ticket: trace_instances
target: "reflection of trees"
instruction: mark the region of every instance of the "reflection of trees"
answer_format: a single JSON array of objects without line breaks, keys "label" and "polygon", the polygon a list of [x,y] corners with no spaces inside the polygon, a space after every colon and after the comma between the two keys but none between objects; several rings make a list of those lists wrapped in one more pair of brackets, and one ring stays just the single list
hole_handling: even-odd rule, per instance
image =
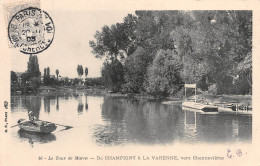
[{"label": "reflection of trees", "polygon": [[39,115],[41,107],[41,97],[39,96],[31,96],[28,98],[26,98],[26,105],[28,110],[28,114],[29,112],[33,112],[30,114],[35,117],[37,119],[39,119]]},{"label": "reflection of trees", "polygon": [[88,104],[87,99],[87,95],[85,95],[85,110],[88,110]]},{"label": "reflection of trees", "polygon": [[79,97],[79,93],[75,92],[77,93],[72,93],[72,96],[76,99],[80,98]]},{"label": "reflection of trees", "polygon": [[70,94],[69,93],[65,93],[64,96],[65,100],[68,100],[70,96]]},{"label": "reflection of trees", "polygon": [[229,142],[245,140],[249,141],[252,137],[252,118],[250,114],[250,116],[246,115],[226,114],[215,114],[211,115],[203,114],[199,114],[199,116],[197,116],[197,137],[198,135],[200,141],[209,142]]},{"label": "reflection of trees", "polygon": [[101,138],[97,140],[106,144],[114,143],[117,144],[124,143],[128,141],[132,142],[147,143],[163,143],[172,142],[176,137],[179,131],[179,113],[180,108],[159,104],[161,103],[149,102],[146,100],[139,100],[119,99],[111,97],[104,97],[104,102],[102,108],[102,116],[104,120],[109,122],[108,126],[106,126],[98,132],[95,133],[96,136]]},{"label": "reflection of trees", "polygon": [[57,94],[56,99],[56,110],[59,110],[59,96]]},{"label": "reflection of trees", "polygon": [[44,108],[45,112],[49,113],[50,111],[50,96],[45,96],[44,99]]},{"label": "reflection of trees", "polygon": [[78,103],[78,109],[77,107],[78,114],[81,114],[83,111],[83,107],[84,107],[83,103]]},{"label": "reflection of trees", "polygon": [[74,95],[75,99],[79,100],[78,101],[78,109],[77,107],[78,114],[81,114],[83,111],[84,106],[82,100],[82,94],[77,93],[76,98]]},{"label": "reflection of trees", "polygon": [[22,107],[26,107],[26,106],[22,101],[24,100],[22,96],[11,96],[11,111],[15,111],[17,108]]}]

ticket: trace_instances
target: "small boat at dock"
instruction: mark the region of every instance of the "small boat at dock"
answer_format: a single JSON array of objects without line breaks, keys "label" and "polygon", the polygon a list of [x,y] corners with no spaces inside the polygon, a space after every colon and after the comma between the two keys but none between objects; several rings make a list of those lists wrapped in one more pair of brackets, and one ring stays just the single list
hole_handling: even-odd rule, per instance
[{"label": "small boat at dock", "polygon": [[50,133],[56,130],[57,126],[53,123],[48,122],[39,120],[26,121],[25,119],[21,119],[19,120],[18,121],[18,125],[20,128],[21,129],[27,131],[41,133]]},{"label": "small boat at dock", "polygon": [[190,101],[184,101],[183,103],[182,101],[182,106],[183,108],[187,108],[196,110],[200,110],[204,112],[218,112],[218,108],[217,106],[209,105],[204,104]]},{"label": "small boat at dock", "polygon": [[[218,107],[213,105],[211,105],[207,103],[205,104],[206,103],[201,103],[197,101],[196,96],[196,84],[186,84],[184,85],[185,89],[185,99],[182,103],[182,107],[185,109],[186,108],[194,110],[200,110],[204,112],[218,112]],[[186,88],[190,88],[195,89],[195,94],[194,99],[190,99],[193,101],[189,101],[186,96]]]}]

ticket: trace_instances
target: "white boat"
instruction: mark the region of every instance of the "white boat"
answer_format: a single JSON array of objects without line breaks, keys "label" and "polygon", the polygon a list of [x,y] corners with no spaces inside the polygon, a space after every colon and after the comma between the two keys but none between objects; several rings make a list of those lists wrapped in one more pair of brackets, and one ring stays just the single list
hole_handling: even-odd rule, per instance
[{"label": "white boat", "polygon": [[[218,107],[213,105],[201,103],[197,102],[196,97],[196,84],[185,84],[185,99],[182,103],[182,107],[185,109],[186,108],[197,110],[200,110],[204,112],[218,112]],[[187,100],[186,93],[186,88],[190,88],[195,89],[195,96],[194,101],[191,101]]]},{"label": "white boat", "polygon": [[182,106],[184,109],[187,108],[196,110],[200,110],[204,112],[218,112],[218,108],[217,106],[209,105],[204,104],[191,101],[184,101],[183,103],[182,101]]}]

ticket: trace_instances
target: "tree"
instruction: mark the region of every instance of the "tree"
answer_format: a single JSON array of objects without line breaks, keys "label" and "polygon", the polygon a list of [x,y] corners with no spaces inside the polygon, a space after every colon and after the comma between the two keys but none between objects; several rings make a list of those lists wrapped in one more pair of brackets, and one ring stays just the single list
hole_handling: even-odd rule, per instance
[{"label": "tree", "polygon": [[135,93],[139,93],[142,91],[144,91],[143,85],[145,77],[147,72],[147,68],[151,62],[153,60],[152,59],[148,53],[142,47],[138,47],[136,51],[133,54],[126,58],[124,70],[125,76],[124,75],[125,80],[124,91],[126,92]]},{"label": "tree", "polygon": [[41,73],[39,69],[38,59],[36,55],[30,55],[29,60],[27,64],[27,68],[26,77],[25,76],[26,80],[26,81],[30,81],[34,92],[36,92],[38,88],[41,84]]},{"label": "tree", "polygon": [[47,70],[48,69],[44,68],[44,71],[43,82],[45,86],[47,83],[47,72],[46,74]]},{"label": "tree", "polygon": [[47,67],[46,72],[46,85],[50,85],[51,80],[50,79],[50,69],[51,68]]},{"label": "tree", "polygon": [[83,74],[83,69],[82,65],[78,65],[77,70],[79,77],[80,79]]},{"label": "tree", "polygon": [[80,84],[81,82],[81,78],[83,74],[83,69],[82,65],[78,65],[77,70],[79,77],[80,82],[79,80]]},{"label": "tree", "polygon": [[106,61],[103,66],[102,71],[102,77],[104,77],[106,81],[106,87],[107,87],[113,91],[113,92],[117,92],[121,90],[122,86],[124,83],[124,71],[122,63],[118,60],[115,60],[110,63]]},{"label": "tree", "polygon": [[148,93],[152,94],[153,95],[165,96],[172,95],[179,91],[182,88],[183,84],[180,72],[182,67],[181,60],[180,58],[175,51],[167,50],[159,50],[152,64],[148,69],[148,75],[146,88]]},{"label": "tree", "polygon": [[85,75],[87,78],[88,72],[88,68],[86,66],[85,71]]},{"label": "tree", "polygon": [[96,41],[90,41],[89,44],[92,49],[92,53],[97,57],[95,58],[101,58],[105,56],[106,56],[107,60],[118,59],[117,57],[120,56],[121,59],[124,59],[125,55],[130,55],[135,50],[136,46],[135,41],[135,37],[134,33],[136,24],[137,17],[133,15],[129,14],[128,16],[124,18],[124,22],[122,23],[118,23],[110,26],[105,26],[103,27],[101,32],[99,31],[98,30],[94,36]]},{"label": "tree", "polygon": [[18,78],[15,72],[13,71],[11,71],[11,83],[17,83],[18,82]]},{"label": "tree", "polygon": [[56,69],[56,73],[57,79],[58,80],[59,75],[59,71],[60,70]]},{"label": "tree", "polygon": [[[252,11],[211,11],[136,11],[136,16],[129,15],[125,18],[123,23],[119,23],[109,26],[104,26],[101,31],[95,34],[95,41],[90,41],[90,45],[95,56],[98,58],[106,57],[106,62],[103,67],[102,73],[106,78],[110,87],[115,86],[116,82],[113,82],[112,66],[116,66],[117,60],[119,60],[124,70],[123,74],[123,89],[127,92],[138,93],[143,90],[161,95],[166,95],[171,94],[180,88],[180,83],[197,83],[198,87],[203,90],[208,90],[208,87],[214,85],[218,94],[227,94],[231,93],[244,94],[251,93],[252,89],[252,50]],[[163,65],[173,68],[173,73],[166,71]],[[122,73],[115,72],[113,73],[121,74],[117,77],[121,77]],[[140,51],[141,47],[145,52]],[[168,63],[165,59],[169,59]],[[175,65],[180,67],[175,68]]]},{"label": "tree", "polygon": [[36,55],[30,55],[29,60],[27,64],[27,74],[29,79],[35,77],[39,77],[41,74],[39,68],[38,59]]}]

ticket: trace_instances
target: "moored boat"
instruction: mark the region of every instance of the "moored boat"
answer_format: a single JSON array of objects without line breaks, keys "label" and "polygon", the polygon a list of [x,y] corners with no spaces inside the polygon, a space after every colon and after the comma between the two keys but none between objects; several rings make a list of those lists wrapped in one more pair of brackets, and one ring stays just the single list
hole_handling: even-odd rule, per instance
[{"label": "moored boat", "polygon": [[48,122],[39,120],[25,121],[25,119],[21,119],[19,120],[18,121],[18,125],[20,128],[21,129],[27,131],[42,133],[50,133],[56,130],[57,126],[55,124]]},{"label": "moored boat", "polygon": [[[210,112],[218,112],[218,107],[213,105],[211,105],[207,103],[205,104],[206,103],[201,103],[197,101],[196,90],[196,84],[186,84],[184,85],[185,89],[185,99],[182,103],[182,107],[185,108],[193,109],[196,110],[200,110],[207,113]],[[195,94],[194,99],[190,99],[195,101],[189,101],[186,96],[186,88],[190,88],[195,89]]]},{"label": "moored boat", "polygon": [[196,110],[200,110],[204,112],[218,112],[218,107],[211,105],[207,105],[205,104],[192,102],[188,101],[184,101],[182,104],[183,109],[184,108],[187,108]]}]

